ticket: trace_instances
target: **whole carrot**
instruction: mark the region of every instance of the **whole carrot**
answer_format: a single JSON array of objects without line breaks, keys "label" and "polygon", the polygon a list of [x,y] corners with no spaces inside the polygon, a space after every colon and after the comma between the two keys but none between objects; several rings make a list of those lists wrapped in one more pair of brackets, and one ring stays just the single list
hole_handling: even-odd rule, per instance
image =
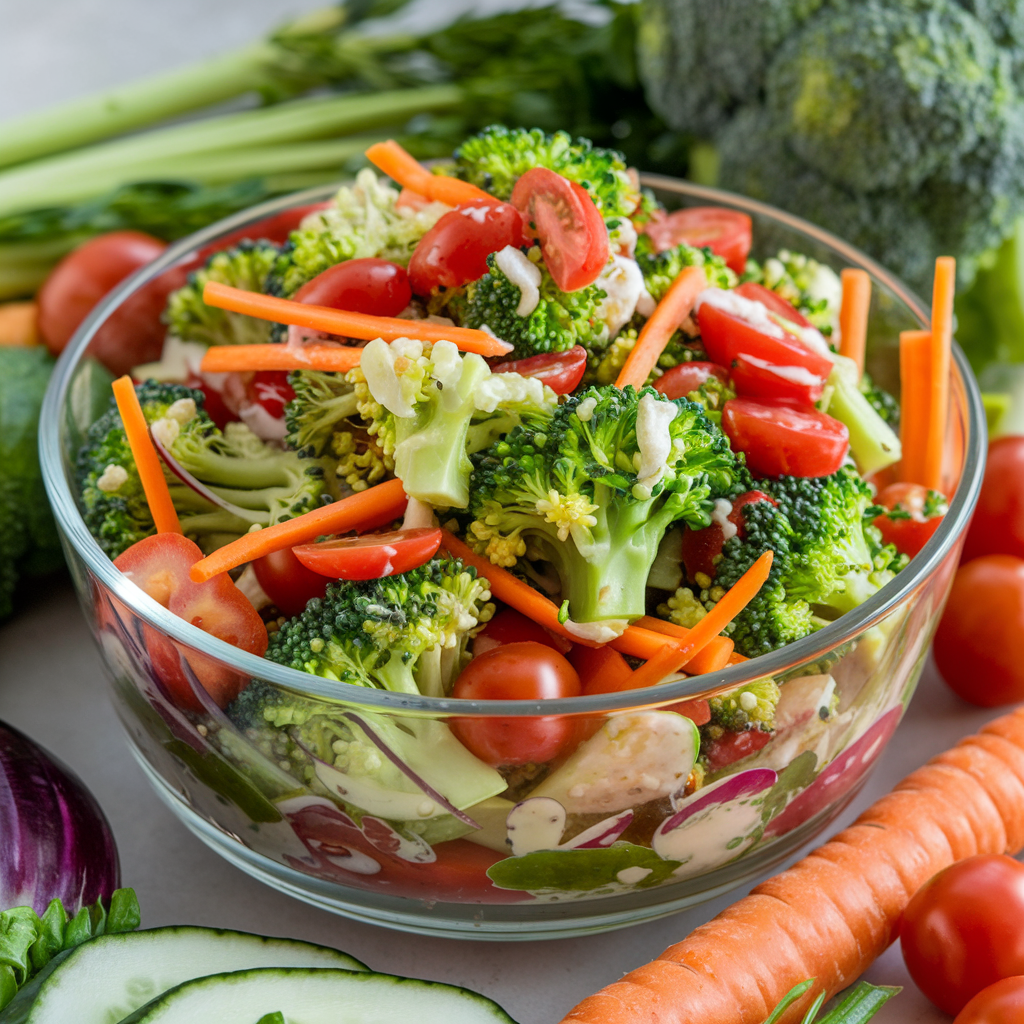
[{"label": "whole carrot", "polygon": [[562,1024],[760,1024],[795,984],[813,977],[817,983],[780,1021],[795,1024],[816,993],[834,994],[852,983],[896,938],[900,918],[912,894],[936,872],[957,861],[981,853],[1015,853],[1024,847],[1024,707],[995,721],[915,771],[860,816],[853,825],[783,873],[771,879],[654,960],[578,1004]]}]

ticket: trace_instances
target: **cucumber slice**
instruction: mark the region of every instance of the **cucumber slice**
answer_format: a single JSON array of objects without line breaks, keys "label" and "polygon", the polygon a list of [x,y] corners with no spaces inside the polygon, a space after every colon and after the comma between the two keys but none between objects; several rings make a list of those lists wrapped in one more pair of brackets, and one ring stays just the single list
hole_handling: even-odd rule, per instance
[{"label": "cucumber slice", "polygon": [[476,993],[455,986],[372,973],[354,973],[346,970],[265,968],[216,975],[187,982],[162,995],[123,1020],[120,1024],[251,1024],[279,1011],[287,1024],[338,1024],[342,1021],[364,1024],[393,1024],[397,1021],[415,1021],[419,1024],[515,1024],[496,1003]]},{"label": "cucumber slice", "polygon": [[[0,1015],[1,1024],[113,1024],[174,986],[205,975],[256,967],[297,967],[342,968],[351,971],[368,970],[360,961],[333,949],[291,939],[269,938],[241,932],[182,926],[100,936],[53,960]],[[246,1023],[255,1024],[259,1013]]]}]

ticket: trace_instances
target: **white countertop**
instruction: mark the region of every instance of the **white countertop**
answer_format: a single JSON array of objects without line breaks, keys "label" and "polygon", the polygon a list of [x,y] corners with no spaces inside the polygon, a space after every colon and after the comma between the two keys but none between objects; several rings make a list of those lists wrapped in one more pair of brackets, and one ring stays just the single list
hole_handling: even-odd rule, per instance
[{"label": "white countertop", "polygon": [[[146,926],[188,922],[303,938],[340,947],[383,971],[455,983],[481,991],[501,1003],[520,1024],[552,1024],[578,1000],[647,961],[742,895],[742,891],[662,920],[605,935],[569,940],[508,944],[424,939],[347,921],[272,891],[227,864],[189,833],[153,795],[125,745],[107,697],[103,671],[68,581],[61,581],[28,596],[20,616],[0,627],[0,717],[31,735],[72,767],[95,794],[111,821],[120,851],[124,883],[137,889]],[[0,120],[74,95],[191,61],[247,41],[291,14],[320,7],[326,0],[48,0],[33,5],[0,0]],[[906,774],[994,716],[960,703],[928,667],[914,703],[866,788],[832,831],[838,829]],[[872,982],[907,985],[907,989],[875,1018],[881,1024],[947,1023],[911,985],[895,946],[867,974]],[[431,0],[432,13],[442,6],[441,0]]]}]

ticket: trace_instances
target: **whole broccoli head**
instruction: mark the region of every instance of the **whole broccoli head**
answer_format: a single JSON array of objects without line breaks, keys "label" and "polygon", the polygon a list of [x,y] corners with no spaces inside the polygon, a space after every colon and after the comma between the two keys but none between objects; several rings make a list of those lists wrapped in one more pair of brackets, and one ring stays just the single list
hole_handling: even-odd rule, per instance
[{"label": "whole broccoli head", "polygon": [[421,208],[396,207],[398,191],[368,168],[358,172],[354,185],[340,188],[331,206],[308,217],[300,228],[292,232],[264,289],[269,294],[290,298],[305,283],[336,264],[354,258],[380,257],[406,266],[420,239],[449,208],[443,204],[433,203]]},{"label": "whole broccoli head", "polygon": [[535,277],[539,298],[535,306],[523,316],[519,312],[523,299],[522,287],[511,281],[499,264],[498,253],[487,256],[488,273],[478,280],[449,294],[438,311],[449,315],[461,326],[488,330],[514,346],[511,358],[522,358],[541,353],[566,351],[580,344],[589,351],[601,351],[607,344],[610,334],[608,325],[601,315],[601,305],[607,294],[597,283],[567,294],[559,289],[541,259],[539,249],[529,249],[527,258],[536,271]]},{"label": "whole broccoli head", "polygon": [[714,498],[731,487],[736,463],[725,436],[709,422],[699,405],[683,400],[671,401],[650,388],[641,389],[608,387],[586,389],[559,406],[548,421],[522,426],[474,458],[467,541],[496,564],[512,566],[520,559],[549,561],[558,571],[570,618],[577,623],[635,619],[644,614],[646,581],[665,531],[678,520],[697,527],[709,524]]},{"label": "whole broccoli head", "polygon": [[470,454],[486,447],[520,423],[545,415],[556,405],[556,395],[536,378],[527,378],[514,373],[492,373],[485,360],[474,353],[461,354],[451,342],[442,341],[432,344],[399,338],[390,344],[376,339],[364,348],[360,365],[348,373],[348,380],[354,385],[359,414],[368,425],[367,431],[380,447],[384,457],[411,496],[439,507],[465,508],[469,500]]},{"label": "whole broccoli head", "polygon": [[236,246],[211,256],[204,267],[190,274],[186,285],[170,295],[163,317],[170,333],[183,340],[212,345],[239,344],[260,344],[270,342],[273,325],[266,321],[209,306],[203,300],[203,290],[208,280],[248,291],[263,292],[271,272],[280,254],[280,247],[266,240],[255,241],[243,240]]},{"label": "whole broccoli head", "polygon": [[286,623],[271,638],[266,654],[269,660],[328,679],[406,693],[439,696],[449,692],[460,669],[471,631],[493,614],[487,582],[457,559],[435,557],[429,562],[408,572],[373,580],[329,584],[324,598],[313,598],[302,614]]},{"label": "whole broccoli head", "polygon": [[[326,482],[329,463],[300,458],[296,453],[267,445],[242,423],[229,423],[222,433],[202,410],[202,394],[184,386],[150,381],[136,387],[144,414],[154,434],[181,467],[219,498],[214,504],[165,468],[169,489],[185,535],[209,551],[249,531],[253,526],[265,526],[302,514],[330,498]],[[76,473],[79,499],[87,527],[111,559],[154,531],[153,521],[117,408],[113,401],[110,409],[91,426],[77,458]]]},{"label": "whole broccoli head", "polygon": [[539,129],[509,128],[494,124],[463,142],[454,154],[456,175],[505,200],[509,199],[516,182],[526,171],[539,166],[548,168],[585,188],[605,218],[626,217],[635,210],[640,200],[639,190],[628,172],[624,156],[617,151],[595,147],[587,138],[574,139],[564,130],[549,135]]}]

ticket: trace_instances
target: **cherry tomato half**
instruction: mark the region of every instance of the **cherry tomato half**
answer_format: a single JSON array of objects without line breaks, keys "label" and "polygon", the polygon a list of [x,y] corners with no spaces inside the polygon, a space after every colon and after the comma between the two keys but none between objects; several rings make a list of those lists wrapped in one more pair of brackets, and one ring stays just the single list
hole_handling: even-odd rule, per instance
[{"label": "cherry tomato half", "polygon": [[809,409],[822,398],[826,379],[814,375],[803,366],[778,366],[755,356],[737,355],[731,367],[731,378],[733,386],[738,395],[757,399],[776,399],[789,401]]},{"label": "cherry tomato half", "polygon": [[[681,544],[681,555],[688,579],[693,580],[698,572],[713,578],[717,570],[716,559],[722,552],[725,541],[724,531],[721,523],[714,521],[707,528],[696,530],[687,528],[683,530]],[[733,500],[732,507],[726,518],[736,529],[737,535],[742,539],[746,534],[744,509],[747,505],[760,501],[768,501],[775,505],[775,501],[762,491],[753,490],[742,494]]]},{"label": "cherry tomato half", "polygon": [[843,463],[849,445],[849,432],[844,424],[813,409],[800,409],[781,403],[769,403],[737,398],[726,403],[723,409],[722,428],[729,438],[734,449],[744,452],[751,472],[765,476],[791,475],[804,477],[823,476],[836,472]]},{"label": "cherry tomato half", "polygon": [[579,384],[585,372],[588,358],[586,349],[578,345],[567,351],[547,353],[543,353],[522,359],[497,364],[492,367],[493,372],[514,372],[526,377],[531,377],[539,379],[557,394],[570,394]]},{"label": "cherry tomato half", "polygon": [[723,367],[711,362],[694,361],[680,364],[666,371],[654,384],[655,389],[670,399],[684,398],[692,392],[697,390],[712,376],[724,381],[728,380],[728,371]]},{"label": "cherry tomato half", "polygon": [[832,362],[825,356],[808,348],[797,336],[784,330],[782,338],[771,336],[741,317],[708,302],[703,302],[698,309],[697,318],[703,344],[711,360],[730,369],[736,358],[743,355],[780,367],[803,369],[823,384],[832,371]]},{"label": "cherry tomato half", "polygon": [[[51,354],[59,354],[91,311],[107,293],[132,274],[158,257],[168,247],[161,239],[136,231],[115,231],[89,240],[62,259],[53,270],[39,292],[38,328]],[[111,342],[101,345],[97,340],[90,351],[114,373],[124,373],[133,365],[159,358],[165,331],[160,319],[167,292],[151,286],[138,292],[115,313],[106,328],[114,331]]]},{"label": "cherry tomato half", "polygon": [[427,297],[435,287],[457,287],[480,278],[488,271],[486,260],[488,256],[508,246],[518,247],[529,242],[524,234],[522,216],[512,204],[481,200],[460,206],[440,218],[418,243],[409,263],[409,277],[415,294]]},{"label": "cherry tomato half", "polygon": [[254,401],[264,409],[273,419],[281,419],[284,415],[285,406],[294,398],[294,391],[288,380],[288,371],[274,371],[262,370],[256,372],[251,383],[251,389]]},{"label": "cherry tomato half", "polygon": [[812,327],[812,323],[789,302],[773,290],[755,282],[746,282],[735,287],[735,293],[745,298],[763,303],[769,311],[778,315],[801,327]]},{"label": "cherry tomato half", "polygon": [[975,995],[999,980],[1024,974],[1024,865],[1005,855],[980,855],[963,860],[938,873],[917,891],[904,912],[900,933],[903,958],[915,983],[938,1008],[952,1015],[958,1014]]},{"label": "cherry tomato half", "polygon": [[326,577],[307,568],[296,557],[290,548],[284,548],[257,559],[252,563],[254,572],[262,589],[286,617],[295,617],[304,611],[309,600],[315,597],[323,597],[329,581]]},{"label": "cherry tomato half", "polygon": [[970,1001],[956,1017],[954,1024],[1020,1024],[1024,1019],[1024,976],[1016,976],[1004,979],[984,989],[975,996]]},{"label": "cherry tomato half", "polygon": [[987,464],[982,487],[964,545],[962,560],[966,561],[986,554],[1008,554],[1024,559],[1024,436],[1006,436],[994,440],[989,446]]},{"label": "cherry tomato half", "polygon": [[656,215],[642,230],[650,236],[655,247],[659,252],[683,243],[700,248],[706,247],[725,260],[728,266],[738,274],[742,273],[752,244],[752,220],[748,215],[721,207],[698,206],[677,210],[668,214]]},{"label": "cherry tomato half", "polygon": [[544,627],[512,608],[504,608],[493,616],[476,636],[473,642],[473,656],[478,656],[496,647],[508,644],[522,642],[535,642],[548,646],[562,654],[566,654],[573,646],[571,642],[564,638],[548,632]]},{"label": "cherry tomato half", "polygon": [[344,261],[327,269],[299,288],[294,297],[296,301],[371,315],[392,317],[396,316],[409,305],[412,295],[408,274],[404,268],[392,262],[377,258],[363,258]]},{"label": "cherry tomato half", "polygon": [[1024,664],[1019,651],[1020,638],[1024,633],[1024,560],[1008,555],[983,555],[960,566],[955,575],[950,595],[935,636],[933,650],[937,667],[948,685],[964,700],[981,707],[996,707],[1024,700]]},{"label": "cherry tomato half", "polygon": [[441,529],[424,527],[385,533],[370,533],[311,544],[298,545],[292,549],[297,559],[310,570],[335,579],[360,580],[375,579],[408,571],[425,563],[435,554],[441,543]]},{"label": "cherry tomato half", "polygon": [[[453,696],[462,699],[488,700],[493,699],[524,700],[550,699],[580,695],[581,689],[578,673],[563,656],[548,646],[533,641],[501,645],[474,658],[455,681]],[[494,766],[545,762],[555,757],[578,736],[578,724],[570,718],[546,716],[525,718],[458,718],[451,722],[452,729],[469,750],[482,760]]]},{"label": "cherry tomato half", "polygon": [[[204,556],[197,544],[178,534],[165,533],[146,538],[131,546],[114,561],[114,565],[129,579],[169,611],[210,634],[248,652],[262,656],[268,645],[267,632],[258,612],[225,572],[200,585],[192,581],[189,572],[193,564]],[[195,696],[181,665],[181,658],[185,658],[200,682],[219,706],[226,707],[245,687],[250,679],[220,662],[183,646],[146,625],[145,646],[158,676],[178,706],[200,712],[202,705]]]},{"label": "cherry tomato half", "polygon": [[581,289],[595,282],[609,260],[610,248],[608,232],[601,214],[585,189],[547,168],[535,166],[517,180],[510,201],[523,216],[528,234],[539,240],[545,264],[559,288],[566,293]]},{"label": "cherry tomato half", "polygon": [[893,544],[899,551],[912,557],[918,553],[935,532],[943,519],[942,515],[925,516],[924,511],[929,491],[923,485],[903,482],[886,486],[876,497],[876,503],[898,514],[895,518],[884,514],[874,518],[874,525],[881,531],[883,542]]}]

